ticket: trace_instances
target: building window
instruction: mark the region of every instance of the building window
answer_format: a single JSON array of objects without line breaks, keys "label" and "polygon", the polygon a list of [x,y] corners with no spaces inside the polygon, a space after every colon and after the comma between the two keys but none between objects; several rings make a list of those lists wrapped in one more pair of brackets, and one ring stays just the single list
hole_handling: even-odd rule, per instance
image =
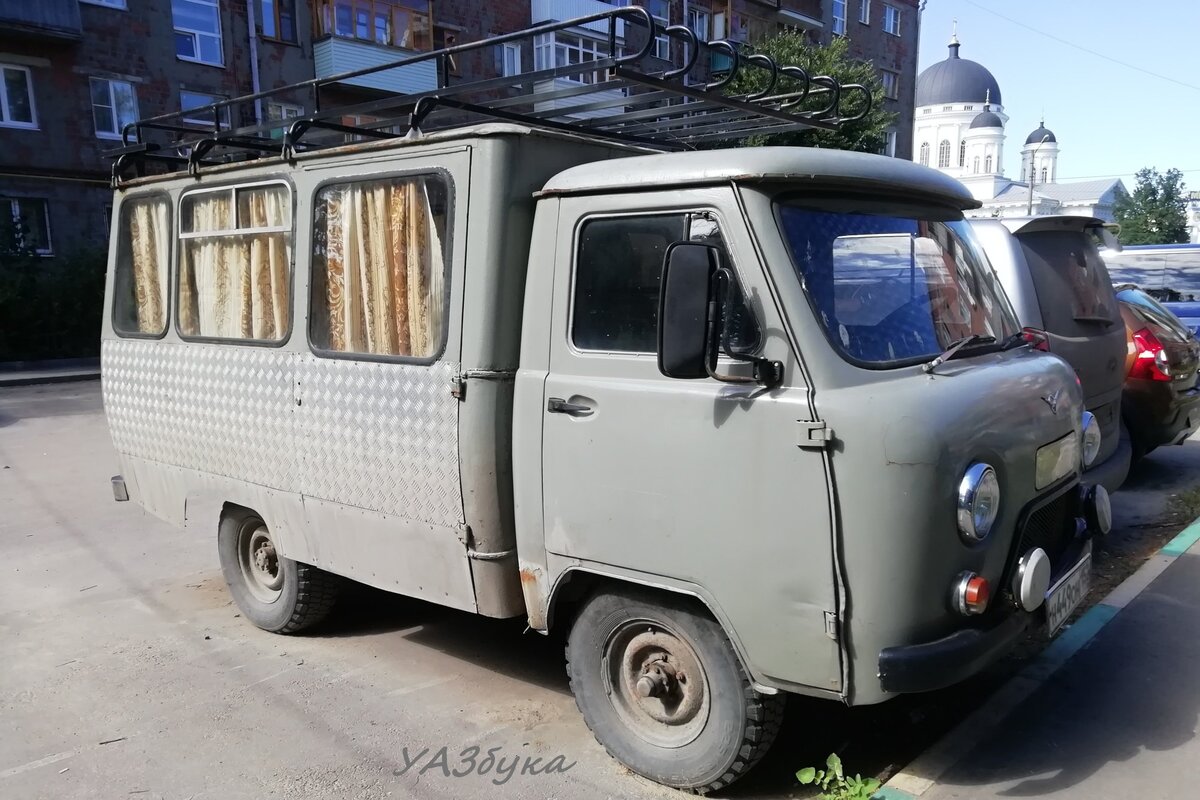
[{"label": "building window", "polygon": [[37,128],[36,115],[30,70],[26,67],[0,63],[0,71],[3,79],[0,83],[0,126],[33,129]]},{"label": "building window", "polygon": [[387,46],[393,46],[415,51],[427,51],[433,49],[433,31],[431,3],[427,0],[321,0],[319,17],[320,34],[357,39]]},{"label": "building window", "polygon": [[946,105],[948,106],[943,106],[942,111],[945,112],[952,112],[954,109],[952,105]]},{"label": "building window", "polygon": [[[540,34],[534,39],[535,70],[570,67],[609,57],[608,43],[597,40],[560,31],[552,34]],[[603,71],[584,71],[568,75],[559,76],[561,80],[587,84],[600,83],[606,79]]]},{"label": "building window", "polygon": [[870,0],[861,0],[859,11],[859,22],[863,24],[870,24]]},{"label": "building window", "polygon": [[[300,118],[304,112],[304,107],[300,105],[270,101],[266,105],[266,114],[268,121],[279,122]],[[286,125],[276,128],[272,128],[269,133],[270,137],[276,139],[281,139],[286,131]]]},{"label": "building window", "polygon": [[[181,90],[180,95],[181,111],[187,111],[203,108],[226,99],[224,96]],[[182,117],[183,123],[214,128],[214,117],[212,108],[198,112],[193,116]],[[221,107],[217,112],[221,129],[226,129],[230,127],[229,107]]]},{"label": "building window", "polygon": [[655,25],[656,34],[654,46],[651,53],[653,57],[664,60],[670,60],[670,38],[663,32],[670,23],[670,8],[668,0],[635,0],[631,3],[627,1],[619,2],[615,5],[639,5],[645,8],[652,15]]},{"label": "building window", "polygon": [[896,157],[897,133],[895,130],[887,130],[885,133],[885,141],[882,154],[891,157]]},{"label": "building window", "polygon": [[120,335],[159,337],[166,331],[169,281],[168,268],[173,239],[169,216],[169,205],[164,195],[127,200],[121,205],[113,286],[113,327]]},{"label": "building window", "polygon": [[51,243],[48,204],[44,199],[26,198],[0,198],[0,214],[7,207],[15,233],[15,243],[18,247],[30,250],[39,255],[48,256],[53,254]]},{"label": "building window", "polygon": [[290,188],[278,182],[189,192],[180,200],[180,253],[178,287],[178,325],[181,336],[277,342],[286,338],[290,329],[291,309],[290,299],[292,224]]},{"label": "building window", "polygon": [[119,139],[124,126],[136,122],[138,115],[135,87],[129,82],[118,80],[91,78],[90,83],[93,114],[96,136],[105,139]]},{"label": "building window", "polygon": [[325,186],[315,195],[309,337],[314,350],[335,354],[350,353],[425,359],[433,358],[442,350],[446,326],[449,187],[444,177],[431,175],[357,181]]},{"label": "building window", "polygon": [[1027,179],[1027,174],[1028,166],[1027,164],[1023,159],[1022,163],[1020,183],[1025,183]]},{"label": "building window", "polygon": [[1041,179],[1040,177],[1042,183],[1048,183],[1048,170],[1045,166],[1041,170]]},{"label": "building window", "polygon": [[966,155],[967,145],[964,139],[960,143],[958,163],[958,167],[963,167],[966,162]]},{"label": "building window", "polygon": [[297,39],[295,8],[295,0],[260,0],[259,9],[259,23],[262,36],[269,38],[291,43],[295,43]]},{"label": "building window", "polygon": [[920,145],[919,152],[919,163],[928,167],[930,156],[930,146],[928,142],[924,142]]},{"label": "building window", "polygon": [[932,111],[932,109],[927,107],[922,109],[922,114],[930,114]]},{"label": "building window", "polygon": [[219,0],[172,0],[176,55],[181,59],[223,67],[223,58]]},{"label": "building window", "polygon": [[964,111],[970,111],[974,110],[974,106],[972,105],[965,105],[964,107]]},{"label": "building window", "polygon": [[951,161],[951,143],[947,140],[942,140],[939,146],[938,167],[941,168],[949,168]]},{"label": "building window", "polygon": [[885,9],[883,28],[888,33],[896,36],[900,36],[900,9],[884,3],[884,11]]},{"label": "building window", "polygon": [[989,154],[985,160],[985,173],[990,174],[993,172],[993,157]]},{"label": "building window", "polygon": [[[688,8],[686,18],[686,24],[688,28],[697,38],[701,42],[707,42],[713,39],[711,23],[712,19],[710,12],[704,9]],[[690,58],[690,54],[685,54],[685,58]]]},{"label": "building window", "polygon": [[833,0],[832,5],[832,32],[836,35],[845,35],[846,29],[847,0]]},{"label": "building window", "polygon": [[973,161],[973,174],[980,174],[980,159],[977,155]]},{"label": "building window", "polygon": [[888,70],[881,70],[880,75],[885,97],[892,99],[898,99],[899,95],[899,74]]},{"label": "building window", "polygon": [[518,41],[514,43],[506,43],[502,45],[502,74],[505,76],[513,76],[521,74],[522,70],[521,45]]},{"label": "building window", "polygon": [[83,3],[101,6],[114,9],[123,10],[127,9],[126,0],[78,0]]}]

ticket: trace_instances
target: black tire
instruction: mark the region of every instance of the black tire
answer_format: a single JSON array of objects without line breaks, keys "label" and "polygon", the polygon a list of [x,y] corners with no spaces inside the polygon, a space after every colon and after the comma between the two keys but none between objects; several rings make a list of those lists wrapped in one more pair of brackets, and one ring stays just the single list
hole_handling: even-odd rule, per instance
[{"label": "black tire", "polygon": [[272,579],[278,585],[267,589],[263,581],[255,578],[246,553],[251,537],[261,546],[263,538],[269,543],[270,553],[274,554],[273,543],[266,525],[256,513],[243,509],[230,509],[221,517],[218,534],[218,549],[223,575],[236,604],[246,618],[260,629],[281,634],[297,633],[322,621],[332,609],[341,588],[341,578],[315,567],[274,555],[274,569],[262,570],[262,576]]},{"label": "black tire", "polygon": [[[684,598],[656,594],[630,587],[594,594],[581,608],[568,636],[567,669],[577,706],[598,742],[616,759],[635,772],[661,784],[702,794],[728,786],[755,765],[768,750],[783,723],[784,695],[763,695],[753,689],[723,628],[700,607]],[[688,677],[681,668],[676,679],[664,682],[663,698],[630,696],[623,676],[647,673],[624,666],[647,662],[620,657],[621,666],[613,666],[618,656],[649,651],[632,643],[641,637],[663,637],[661,641],[680,641],[689,648],[702,673],[700,685],[693,674],[687,689],[682,688]],[[703,685],[708,711],[693,718],[684,727],[650,718],[663,707],[689,708],[689,703],[680,693]],[[690,656],[685,653],[673,663],[688,664]],[[663,673],[652,670],[656,682]],[[633,642],[626,641],[632,631]]]}]

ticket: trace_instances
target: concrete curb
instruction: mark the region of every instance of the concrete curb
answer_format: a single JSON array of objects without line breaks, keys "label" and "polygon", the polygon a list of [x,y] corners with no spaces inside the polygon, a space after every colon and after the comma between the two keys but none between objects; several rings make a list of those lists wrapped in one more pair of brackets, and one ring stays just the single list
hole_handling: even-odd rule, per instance
[{"label": "concrete curb", "polygon": [[0,388],[47,384],[95,380],[101,378],[99,369],[92,370],[81,370],[46,372],[28,372],[0,373]]},{"label": "concrete curb", "polygon": [[1101,601],[1086,612],[1019,673],[1007,682],[980,707],[893,777],[873,796],[873,800],[915,800],[935,785],[939,778],[984,739],[993,735],[994,728],[1030,696],[1072,657],[1090,642],[1125,607],[1139,595],[1177,558],[1200,540],[1200,517],[1186,527],[1135,572],[1116,587]]}]

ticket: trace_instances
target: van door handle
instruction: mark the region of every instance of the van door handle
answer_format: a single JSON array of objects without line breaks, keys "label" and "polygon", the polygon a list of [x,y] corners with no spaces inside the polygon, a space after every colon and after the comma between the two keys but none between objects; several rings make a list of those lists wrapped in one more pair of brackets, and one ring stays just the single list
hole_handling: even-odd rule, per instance
[{"label": "van door handle", "polygon": [[576,417],[584,417],[589,416],[594,413],[594,409],[586,405],[582,404],[568,402],[560,398],[549,398],[547,405],[547,410],[551,413],[561,413]]}]

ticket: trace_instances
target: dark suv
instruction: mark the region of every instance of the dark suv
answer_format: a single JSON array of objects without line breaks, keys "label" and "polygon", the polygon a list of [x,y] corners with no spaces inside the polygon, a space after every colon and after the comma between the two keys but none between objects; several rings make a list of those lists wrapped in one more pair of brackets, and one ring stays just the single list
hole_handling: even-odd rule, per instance
[{"label": "dark suv", "polygon": [[1060,355],[1074,370],[1081,383],[1087,409],[1094,415],[1102,436],[1099,451],[1085,473],[1085,482],[1102,484],[1114,492],[1125,480],[1131,460],[1130,440],[1121,433],[1121,404],[1127,342],[1124,323],[1099,246],[1118,247],[1100,219],[1069,216],[1043,216],[1039,217],[973,221],[973,227],[1033,346]]}]

